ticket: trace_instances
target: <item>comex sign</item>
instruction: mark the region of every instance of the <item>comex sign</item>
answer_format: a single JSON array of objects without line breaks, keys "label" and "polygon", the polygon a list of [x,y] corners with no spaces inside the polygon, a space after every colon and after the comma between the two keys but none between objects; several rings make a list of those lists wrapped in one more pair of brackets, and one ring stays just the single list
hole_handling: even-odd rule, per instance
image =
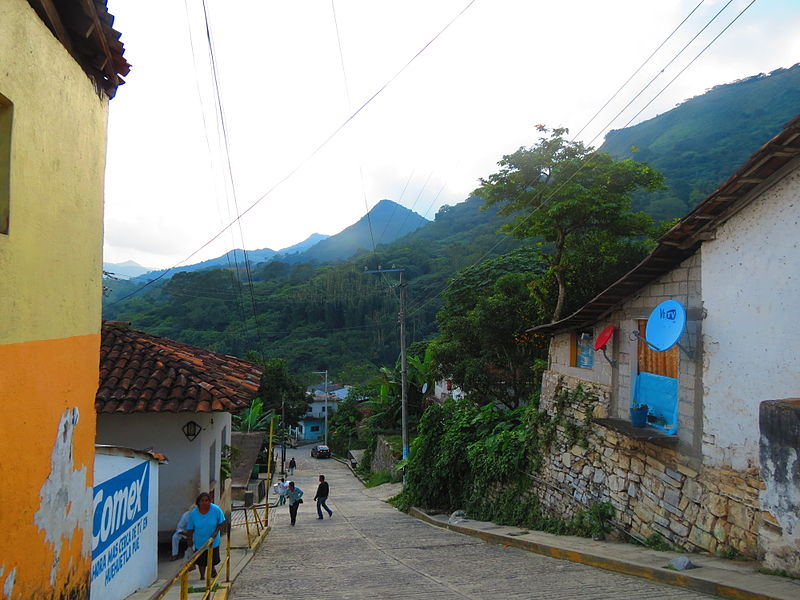
[{"label": "comex sign", "polygon": [[92,543],[92,581],[104,574],[106,584],[112,580],[139,548],[139,537],[148,524],[149,478],[150,462],[143,463],[94,487]]}]

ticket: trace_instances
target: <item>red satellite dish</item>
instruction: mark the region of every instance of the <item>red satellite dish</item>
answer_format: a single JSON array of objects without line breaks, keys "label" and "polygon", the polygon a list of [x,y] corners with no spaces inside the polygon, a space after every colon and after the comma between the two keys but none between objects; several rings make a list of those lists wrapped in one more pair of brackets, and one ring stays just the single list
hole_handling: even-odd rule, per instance
[{"label": "red satellite dish", "polygon": [[609,325],[603,329],[596,339],[594,345],[594,350],[599,350],[604,349],[608,342],[614,334],[615,328],[613,325]]}]

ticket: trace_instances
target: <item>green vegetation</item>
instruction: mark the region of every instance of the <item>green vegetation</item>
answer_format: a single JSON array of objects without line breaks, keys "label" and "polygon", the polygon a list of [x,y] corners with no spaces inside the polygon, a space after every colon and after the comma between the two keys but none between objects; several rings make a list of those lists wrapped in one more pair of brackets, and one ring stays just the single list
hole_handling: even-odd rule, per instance
[{"label": "green vegetation", "polygon": [[643,542],[644,546],[650,549],[658,551],[668,551],[673,550],[673,547],[663,536],[653,531]]},{"label": "green vegetation", "polygon": [[767,575],[778,576],[787,578],[795,580],[800,580],[800,576],[792,574],[782,569],[771,569],[762,567],[762,568],[757,569],[758,572]]},{"label": "green vegetation", "polygon": [[590,429],[587,416],[579,420],[570,417],[567,409],[575,409],[583,415],[590,415],[597,398],[579,387],[572,391],[561,389],[553,415],[540,409],[534,404],[509,410],[489,404],[481,406],[467,400],[451,400],[429,406],[422,416],[406,467],[406,488],[392,502],[404,511],[415,505],[449,512],[463,508],[472,518],[557,533],[601,537],[608,531],[614,508],[607,504],[597,504],[577,510],[571,518],[565,519],[549,514],[541,507],[533,490],[533,479],[543,466],[545,457],[553,446],[569,447],[575,444],[588,444]]},{"label": "green vegetation", "polygon": [[[638,239],[654,232],[652,219],[644,212],[631,212],[631,194],[640,188],[648,191],[663,188],[663,177],[647,165],[630,159],[615,161],[608,153],[596,152],[579,142],[566,140],[567,128],[549,129],[538,125],[539,131],[550,135],[540,138],[535,146],[520,149],[502,158],[499,171],[480,181],[482,186],[474,193],[486,199],[486,206],[500,205],[499,214],[517,216],[502,229],[517,238],[533,238],[536,242],[537,255],[557,285],[557,293],[551,315],[554,322],[564,316],[568,293],[585,301],[586,293],[576,293],[574,282],[584,286],[584,277],[569,276],[579,269],[582,275],[590,276],[600,268],[600,280],[590,278],[593,290],[600,289],[604,281],[610,280],[607,264],[613,266],[630,256],[632,250],[641,258],[649,248]],[[586,269],[587,261],[600,255],[603,259],[593,264],[594,269]]]},{"label": "green vegetation", "polygon": [[684,215],[734,173],[751,154],[780,131],[784,124],[796,116],[800,105],[800,63],[787,69],[778,69],[768,74],[761,74],[712,88],[703,94],[685,101],[672,110],[631,127],[610,132],[600,150],[620,159],[632,157],[648,164],[664,174],[668,189],[652,193],[634,195],[634,209],[643,210],[658,220],[667,220]]},{"label": "green vegetation", "polygon": [[397,483],[402,481],[402,473],[398,471],[391,471],[385,470],[383,471],[371,472],[366,476],[364,481],[365,487],[370,488],[385,484],[386,483]]}]

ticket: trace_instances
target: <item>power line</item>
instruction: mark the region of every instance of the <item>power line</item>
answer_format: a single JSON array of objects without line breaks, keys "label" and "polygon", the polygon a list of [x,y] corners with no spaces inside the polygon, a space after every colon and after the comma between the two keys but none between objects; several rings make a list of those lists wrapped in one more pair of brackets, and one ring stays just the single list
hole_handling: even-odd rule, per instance
[{"label": "power line", "polygon": [[[337,42],[347,102],[347,107],[348,111],[352,110],[352,105],[347,75],[342,48],[340,32],[337,19],[335,5],[335,0],[331,0],[331,7]],[[364,182],[362,163],[359,155],[359,175],[363,201],[365,207],[368,226],[373,254],[375,253],[376,245],[366,193]]]},{"label": "power line", "polygon": [[728,29],[756,2],[756,0],[752,0],[749,4],[737,14],[735,18],[712,39],[680,72],[663,88],[643,107],[622,127],[625,128],[643,112],[647,108],[685,71],[718,39]]},{"label": "power line", "polygon": [[[654,83],[656,79],[662,75],[705,30],[718,18],[734,0],[728,0],[716,14],[693,36],[691,40],[684,45],[678,53],[674,55],[666,65],[629,101],[590,141],[588,145],[591,146],[597,138],[605,132],[618,117],[625,111]],[[672,84],[673,79],[664,89]]]},{"label": "power line", "polygon": [[352,121],[418,59],[421,54],[429,47],[463,15],[477,0],[470,0],[458,13],[376,91],[336,128],[315,148],[293,168],[258,198],[220,231],[185,258],[166,270],[160,275],[137,290],[108,305],[112,306],[123,301],[164,277],[168,273],[180,265],[188,261],[198,253],[207,247],[217,239],[226,231],[241,219],[284,183],[292,177],[314,157]]},{"label": "power line", "polygon": [[673,36],[699,8],[703,4],[705,0],[701,0],[684,19],[673,30],[650,55],[611,96],[605,103],[573,137],[572,142],[580,136],[580,135],[602,112],[648,63],[655,55]]},{"label": "power line", "polygon": [[[192,30],[190,24],[191,19],[188,4],[188,0],[184,0],[184,5],[186,16],[187,31],[192,59],[197,93],[200,104],[200,110],[209,163],[209,172],[215,172],[208,125],[206,118],[206,110],[202,92],[200,86],[198,63],[193,40]],[[245,318],[244,309],[241,296],[241,282],[239,278],[234,272],[230,273],[231,280],[238,287],[238,294],[237,305],[243,319]],[[227,185],[226,187],[223,172],[222,179],[222,189],[226,199],[226,208],[228,212],[228,218],[231,219],[230,205],[227,199]],[[238,264],[234,250],[233,264],[229,253],[225,254],[229,269],[233,269],[234,263],[238,274]],[[216,203],[220,224],[224,226],[224,221],[220,206],[219,198]],[[231,247],[235,248],[235,242],[233,230],[230,230],[231,238]]]},{"label": "power line", "polygon": [[[209,22],[206,0],[202,0],[203,11],[207,41],[210,55],[212,71],[212,80],[217,102],[219,119],[222,129],[222,137],[224,144],[224,155],[226,160],[228,177],[229,177],[234,205],[237,214],[239,213],[237,196],[232,164],[230,156],[230,147],[225,116],[219,82],[218,67]],[[259,330],[258,316],[253,287],[252,275],[245,242],[241,221],[238,220],[239,231],[242,242],[242,249],[252,310],[257,334]],[[265,348],[259,334],[259,341],[263,352]]]},{"label": "power line", "polygon": [[[756,0],[753,0],[716,36],[710,41],[696,57],[691,61],[631,119],[626,123],[625,128],[662,93],[726,31],[727,31]],[[729,0],[679,52],[675,55],[663,69],[652,79],[636,95],[606,126],[601,132],[608,128],[636,98],[640,96],[664,70],[676,60],[685,50],[725,9],[733,0]],[[537,212],[549,204],[553,197],[586,167],[585,162],[569,177],[564,181],[535,207],[529,214],[524,216],[509,232],[509,236],[524,224],[525,220],[530,218]],[[444,290],[430,295],[409,311],[411,315],[415,314],[436,298],[442,294]],[[481,262],[505,240],[501,239],[484,253],[471,266],[475,265]],[[590,146],[599,135],[599,134],[592,139]]]}]

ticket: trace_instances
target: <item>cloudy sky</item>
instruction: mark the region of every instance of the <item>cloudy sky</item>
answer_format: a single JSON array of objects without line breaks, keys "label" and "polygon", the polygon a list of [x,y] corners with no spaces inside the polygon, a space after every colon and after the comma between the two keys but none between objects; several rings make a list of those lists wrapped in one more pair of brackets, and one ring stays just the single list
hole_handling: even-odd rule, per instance
[{"label": "cloudy sky", "polygon": [[[441,205],[462,202],[504,154],[536,142],[535,125],[564,126],[577,133],[695,7],[696,11],[579,137],[598,146],[607,129],[621,128],[748,6],[752,0],[562,0],[547,2],[528,0],[205,0],[217,75],[215,86],[201,0],[108,0],[133,68],[110,107],[106,189],[105,260],[112,262],[131,260],[155,269],[217,257],[233,247],[280,249],[299,242],[314,232],[333,234],[356,221],[382,198],[392,199],[431,219]],[[794,0],[757,0],[633,122],[657,115],[712,86],[800,62],[800,4]],[[615,120],[617,113],[655,77],[655,81]],[[247,211],[238,224],[219,235],[236,216]],[[706,29],[676,58],[680,50],[706,25]],[[218,116],[217,97],[224,116],[224,131]]]}]

